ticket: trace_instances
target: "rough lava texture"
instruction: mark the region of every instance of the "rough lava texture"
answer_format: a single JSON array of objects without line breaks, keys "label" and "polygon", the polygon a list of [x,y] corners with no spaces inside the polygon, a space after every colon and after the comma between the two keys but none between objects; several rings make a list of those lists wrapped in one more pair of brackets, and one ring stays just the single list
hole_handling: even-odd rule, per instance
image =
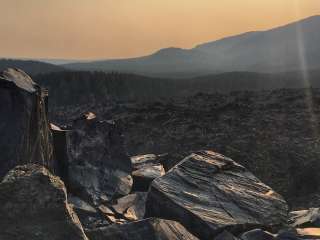
[{"label": "rough lava texture", "polygon": [[89,113],[77,119],[73,123],[72,130],[66,133],[67,137],[68,171],[68,185],[72,192],[79,194],[82,198],[95,204],[101,201],[109,201],[118,196],[123,196],[129,194],[133,183],[131,175],[132,168],[130,158],[128,157],[124,148],[122,137],[117,126],[113,123],[106,121],[99,121],[93,113]]},{"label": "rough lava texture", "polygon": [[227,93],[200,94],[182,98],[145,102],[133,101],[111,105],[111,101],[98,101],[69,106],[54,107],[51,99],[51,116],[58,124],[65,124],[84,111],[93,111],[106,119],[114,119],[122,129],[129,155],[133,156],[148,153],[160,154],[169,153],[163,164],[166,171],[192,152],[202,149],[211,149],[233,159],[245,167],[262,181],[270,186],[277,192],[284,196],[292,209],[297,210],[320,206],[320,163],[319,158],[320,152],[319,135],[320,103],[320,88],[310,89],[285,89],[269,91],[242,91]]},{"label": "rough lava texture", "polygon": [[10,170],[17,165],[29,163],[36,163],[41,164],[53,171],[51,134],[50,133],[46,113],[45,91],[38,86],[27,74],[20,70],[16,69],[8,69],[0,74],[0,136],[0,180]]},{"label": "rough lava texture", "polygon": [[92,231],[86,232],[91,240],[103,240],[110,239],[133,240],[197,240],[197,238],[188,232],[182,225],[178,223],[173,221],[152,218],[150,219],[146,219],[139,221],[121,225],[113,225],[108,227],[100,228]]},{"label": "rough lava texture", "polygon": [[33,164],[29,164],[16,167],[8,173],[0,184],[0,239],[7,240],[67,240],[87,240],[77,216],[70,207],[67,202],[66,190],[63,182],[57,177],[51,174],[47,169],[42,166]]},{"label": "rough lava texture", "polygon": [[258,226],[275,227],[285,224],[287,216],[288,206],[282,197],[260,181],[242,166],[236,163],[232,160],[214,152],[206,151],[201,151],[192,154],[178,164],[165,175],[154,180],[149,191],[146,204],[146,217],[158,217],[178,221],[182,224],[192,233],[202,239],[211,239],[224,230],[228,230],[232,233],[239,233]]}]

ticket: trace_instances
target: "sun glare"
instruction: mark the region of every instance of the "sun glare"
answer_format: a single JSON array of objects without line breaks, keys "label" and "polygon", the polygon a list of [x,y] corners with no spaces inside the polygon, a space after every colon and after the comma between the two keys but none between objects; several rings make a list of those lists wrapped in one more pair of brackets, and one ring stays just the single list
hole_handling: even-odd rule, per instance
[{"label": "sun glare", "polygon": [[[306,55],[304,35],[303,27],[300,22],[295,25],[296,26],[296,30],[297,46],[300,68],[302,79],[304,83],[305,89],[305,99],[309,114],[310,114],[310,123],[314,133],[315,137],[318,137],[319,135],[317,124],[318,121],[317,116],[314,111],[314,107],[312,91],[312,86],[310,80],[309,73],[309,69]],[[294,2],[295,6],[295,14],[298,19],[301,15],[301,7],[300,2],[299,0],[295,0]]]}]

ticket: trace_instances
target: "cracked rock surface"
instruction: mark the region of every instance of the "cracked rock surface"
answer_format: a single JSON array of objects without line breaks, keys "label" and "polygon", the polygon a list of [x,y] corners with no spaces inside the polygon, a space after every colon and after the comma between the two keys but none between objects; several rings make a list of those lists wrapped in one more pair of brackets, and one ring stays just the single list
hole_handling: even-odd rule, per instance
[{"label": "cracked rock surface", "polygon": [[202,239],[211,239],[224,230],[228,230],[232,233],[237,233],[258,226],[280,226],[286,222],[288,208],[284,199],[243,167],[232,160],[214,152],[206,151],[201,151],[190,155],[172,169],[165,175],[154,180],[150,188],[147,199],[146,208],[146,217],[157,217],[179,221],[191,232]]}]

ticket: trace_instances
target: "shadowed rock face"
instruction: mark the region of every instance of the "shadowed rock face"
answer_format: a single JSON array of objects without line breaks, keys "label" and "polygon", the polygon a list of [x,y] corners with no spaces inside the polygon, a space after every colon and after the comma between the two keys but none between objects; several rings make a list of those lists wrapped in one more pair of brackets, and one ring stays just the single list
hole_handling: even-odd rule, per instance
[{"label": "shadowed rock face", "polygon": [[53,148],[54,162],[55,174],[59,176],[65,183],[67,186],[68,174],[68,163],[66,135],[68,131],[69,130],[64,130],[57,126],[51,123],[50,125],[50,129],[52,134],[53,140]]},{"label": "shadowed rock face", "polygon": [[148,189],[151,183],[155,178],[163,176],[165,173],[164,167],[163,166],[160,162],[157,155],[152,154],[149,154],[145,155],[140,155],[131,157],[131,161],[133,166],[133,170],[134,170],[132,173],[134,185],[133,183],[133,191],[148,191]]},{"label": "shadowed rock face", "polygon": [[211,239],[223,230],[227,230],[234,234],[258,226],[264,226],[269,227],[285,224],[287,215],[287,205],[281,196],[265,185],[243,167],[230,159],[216,153],[208,151],[202,151],[190,155],[177,165],[164,176],[154,180],[150,188],[146,205],[146,217],[157,217],[175,220],[181,222],[188,230],[202,239]]},{"label": "shadowed rock face", "polygon": [[238,238],[234,236],[230,233],[228,231],[224,231],[216,237],[215,236],[214,240],[239,240]]},{"label": "shadowed rock face", "polygon": [[140,221],[127,224],[119,225],[114,225],[107,227],[101,228],[91,231],[87,232],[88,237],[92,240],[119,239],[124,240],[196,240],[198,239],[187,231],[185,229],[182,225],[176,222],[172,221],[159,219],[155,219],[151,218]]},{"label": "shadowed rock face", "polygon": [[106,219],[102,216],[98,210],[88,203],[80,199],[80,198],[69,195],[68,198],[68,203],[71,205],[78,216],[81,223],[84,229],[91,228],[101,227],[104,226],[109,225],[109,224]]},{"label": "shadowed rock face", "polygon": [[64,184],[59,178],[54,176],[46,169],[40,165],[28,164],[29,165],[18,166],[9,172],[0,184],[0,239],[7,240],[20,240],[24,239],[41,240],[45,239],[48,240],[87,240],[77,216],[69,206],[67,202],[66,190]]},{"label": "shadowed rock face", "polygon": [[68,175],[68,184],[71,190],[79,195],[84,199],[94,203],[101,201],[108,201],[117,196],[122,196],[127,194],[131,191],[132,183],[131,173],[132,169],[131,162],[124,148],[121,135],[115,124],[105,121],[99,121],[94,114],[90,113],[74,121],[73,130],[67,132]]},{"label": "shadowed rock face", "polygon": [[44,165],[53,171],[51,136],[47,120],[45,103],[43,90],[35,83],[32,80],[27,74],[20,70],[16,69],[8,69],[0,74],[0,136],[0,179],[11,169],[17,165],[29,163],[36,163]]}]

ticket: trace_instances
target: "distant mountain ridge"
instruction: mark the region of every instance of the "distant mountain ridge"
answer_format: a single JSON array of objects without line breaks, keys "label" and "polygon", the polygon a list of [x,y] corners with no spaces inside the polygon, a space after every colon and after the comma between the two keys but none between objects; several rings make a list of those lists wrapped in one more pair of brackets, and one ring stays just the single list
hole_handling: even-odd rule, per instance
[{"label": "distant mountain ridge", "polygon": [[136,58],[112,60],[103,60],[90,62],[65,64],[65,68],[76,70],[84,70],[117,71],[131,73],[142,74],[151,76],[174,77],[182,75],[191,77],[195,76],[225,72],[238,71],[265,72],[273,73],[277,72],[300,71],[304,68],[315,69],[320,68],[320,16],[314,16],[306,19],[266,31],[262,31],[250,32],[199,45],[192,49],[170,48],[162,49],[151,55]]},{"label": "distant mountain ridge", "polygon": [[66,70],[65,68],[51,64],[43,62],[30,60],[25,60],[5,59],[0,59],[0,72],[8,68],[17,68],[22,69],[27,73],[30,75],[34,75],[48,73],[64,71]]}]

